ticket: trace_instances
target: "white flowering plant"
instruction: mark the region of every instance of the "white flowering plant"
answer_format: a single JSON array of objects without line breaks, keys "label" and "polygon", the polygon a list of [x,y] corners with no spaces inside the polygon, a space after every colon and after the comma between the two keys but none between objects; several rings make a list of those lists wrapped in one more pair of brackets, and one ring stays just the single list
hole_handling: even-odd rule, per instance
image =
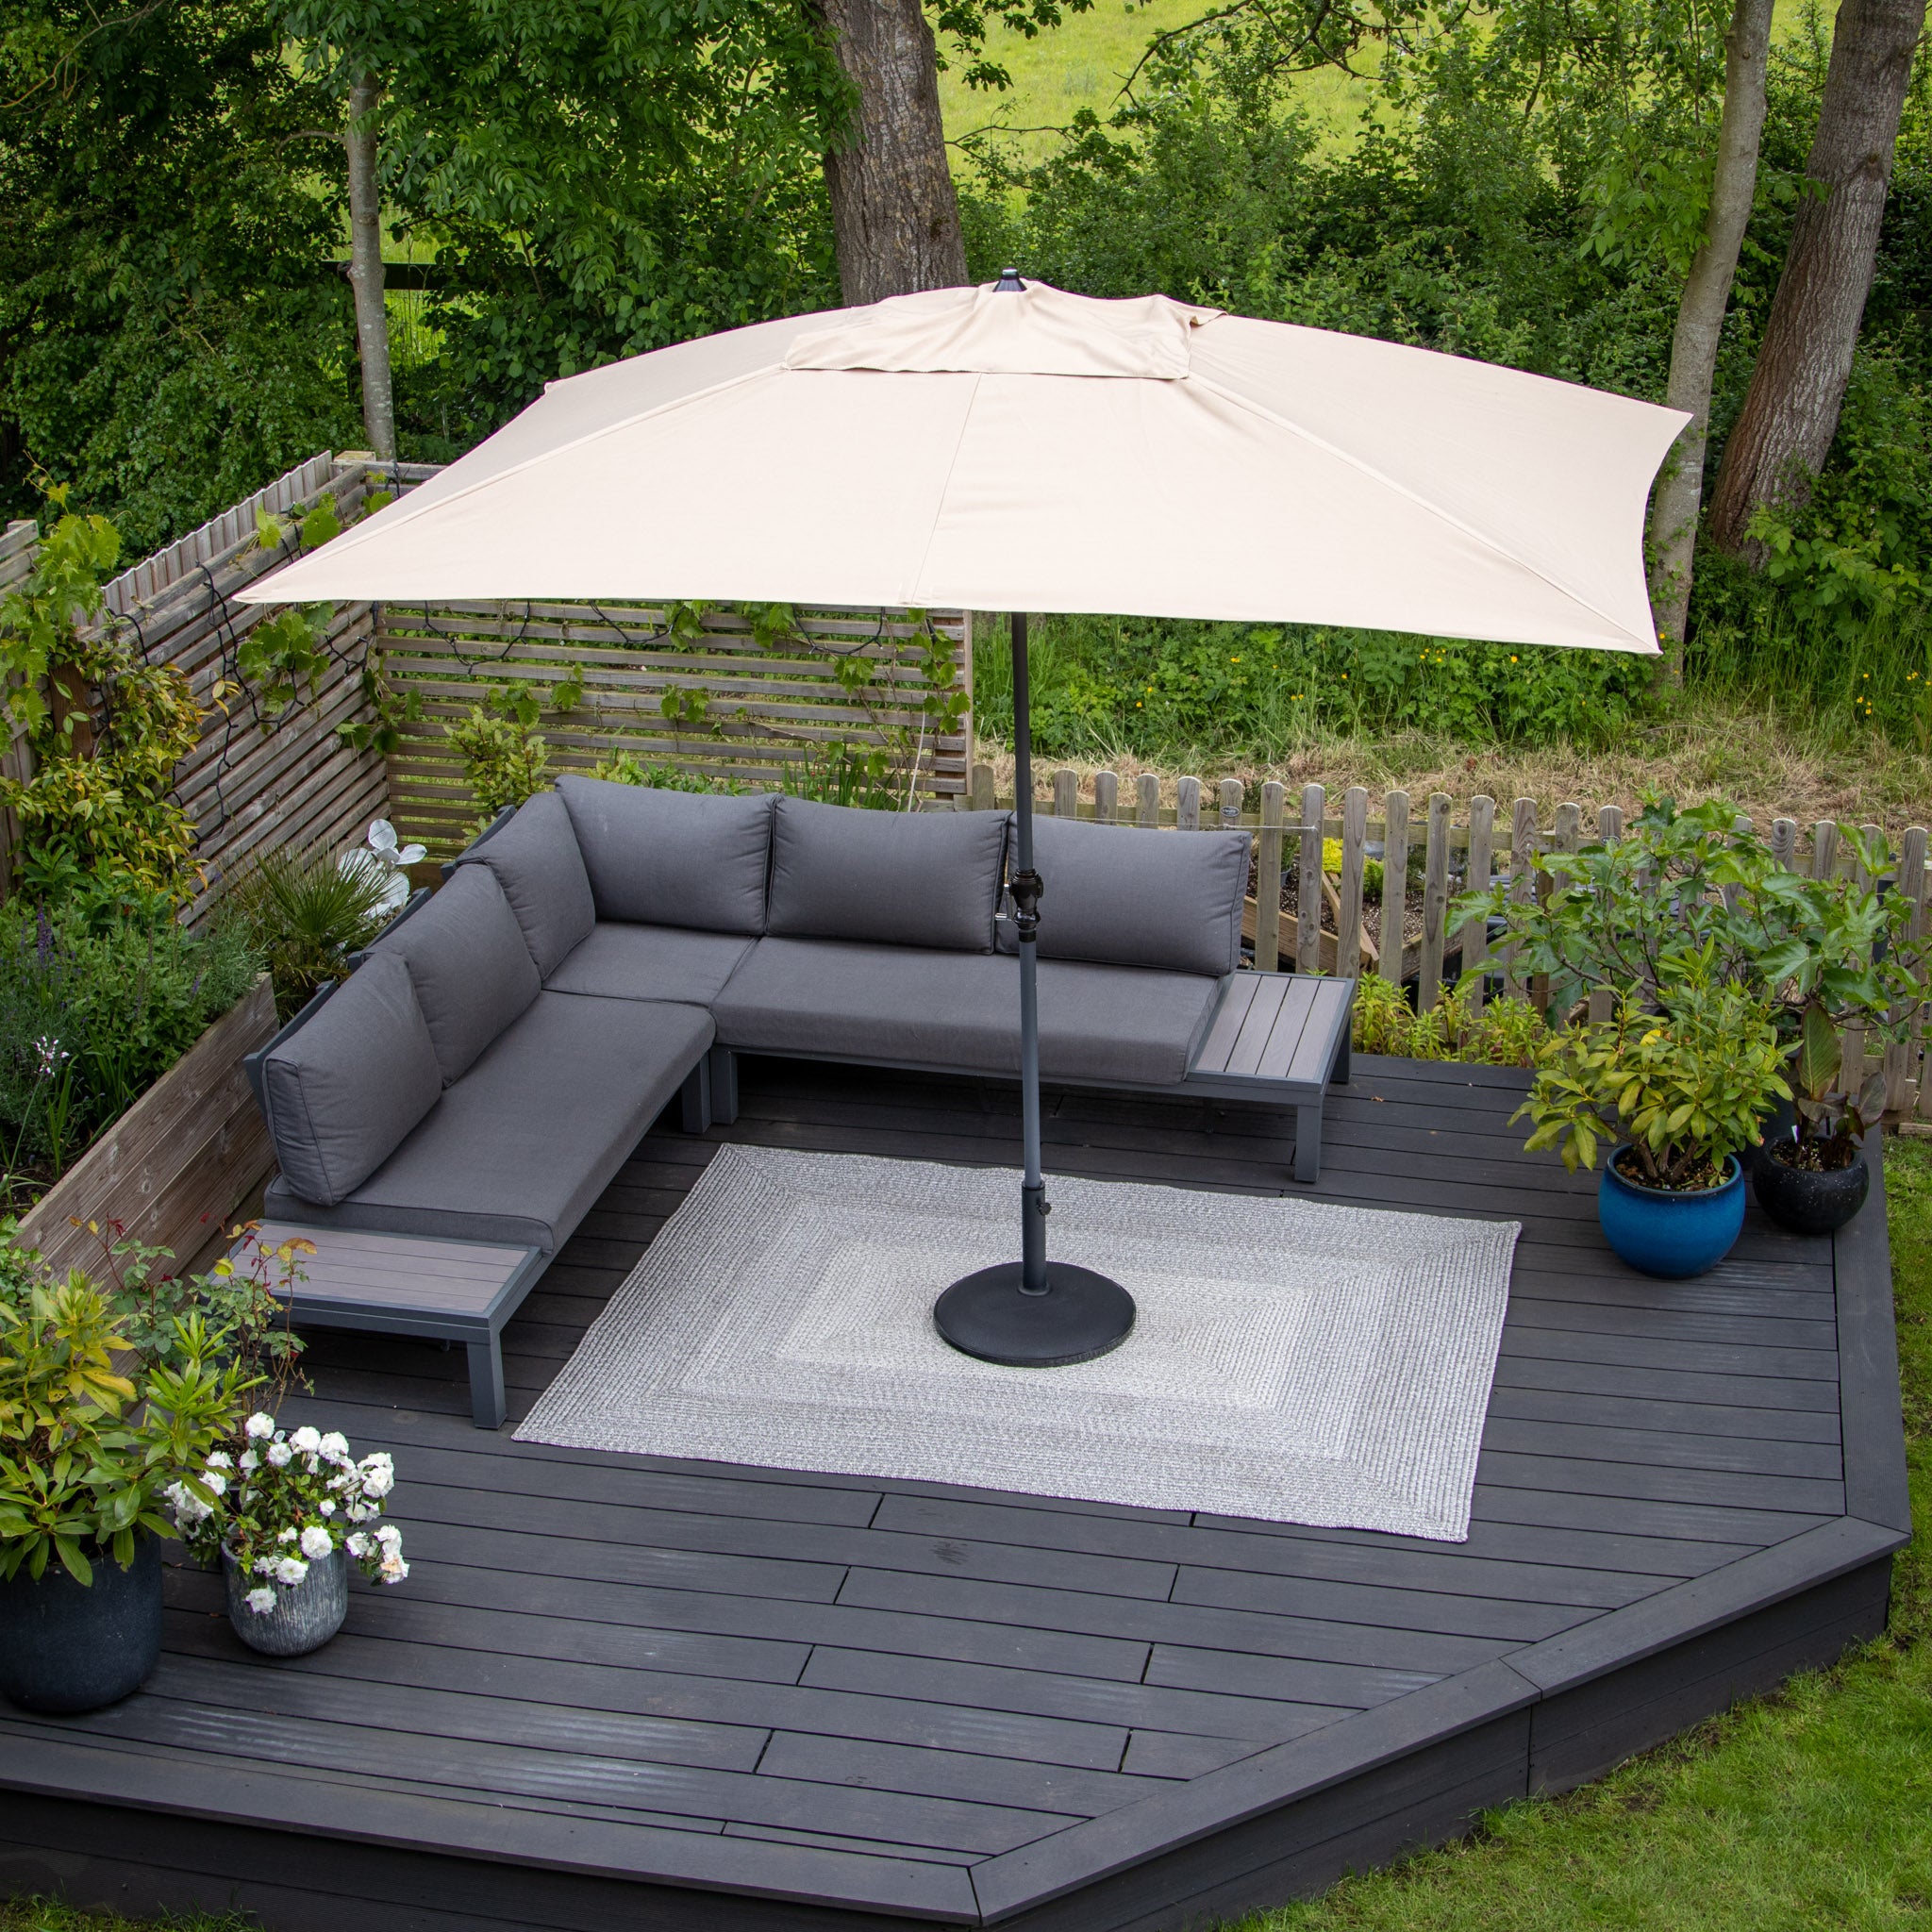
[{"label": "white flowering plant", "polygon": [[370,1580],[392,1586],[408,1575],[399,1527],[384,1520],[384,1505],[394,1486],[393,1459],[384,1451],[355,1458],[343,1435],[305,1426],[284,1431],[267,1412],[252,1413],[229,1446],[209,1453],[198,1473],[173,1485],[167,1492],[178,1534],[196,1555],[212,1561],[225,1550],[250,1582],[245,1601],[253,1612],[265,1615],[275,1607],[279,1591],[300,1585],[313,1564],[344,1548]]}]

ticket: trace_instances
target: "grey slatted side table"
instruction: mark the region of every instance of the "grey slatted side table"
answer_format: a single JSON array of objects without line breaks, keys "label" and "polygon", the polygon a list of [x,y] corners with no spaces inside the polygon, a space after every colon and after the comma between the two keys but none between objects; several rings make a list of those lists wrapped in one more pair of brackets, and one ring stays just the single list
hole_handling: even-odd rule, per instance
[{"label": "grey slatted side table", "polygon": [[[270,1258],[270,1287],[279,1297],[291,1300],[291,1326],[327,1326],[462,1342],[468,1351],[474,1421],[480,1428],[497,1429],[506,1418],[500,1334],[546,1264],[547,1257],[537,1248],[312,1226],[270,1220],[254,1236]],[[316,1253],[295,1257],[293,1291],[273,1251],[290,1240],[313,1243]],[[244,1261],[245,1240],[230,1253],[239,1267]]]},{"label": "grey slatted side table", "polygon": [[1310,1184],[1319,1178],[1324,1098],[1329,1084],[1346,1085],[1349,1077],[1350,1034],[1355,980],[1308,974],[1242,972],[1228,977],[1221,1004],[1185,1076],[1184,1086],[1241,1099],[1292,1105],[1296,1110],[1295,1179]]}]

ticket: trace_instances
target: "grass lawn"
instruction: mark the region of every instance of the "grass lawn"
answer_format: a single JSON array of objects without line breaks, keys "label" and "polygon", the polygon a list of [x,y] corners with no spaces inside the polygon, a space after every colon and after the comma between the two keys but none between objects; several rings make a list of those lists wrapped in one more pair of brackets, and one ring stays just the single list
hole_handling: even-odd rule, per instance
[{"label": "grass lawn", "polygon": [[[1250,1918],[1241,1932],[1849,1932],[1932,1924],[1932,1570],[1923,1534],[1932,1520],[1932,1145],[1891,1140],[1886,1156],[1900,1344],[1914,1507],[1921,1540],[1897,1559],[1890,1634],[1826,1672],[1802,1676],[1560,1800],[1524,1802],[1489,1816],[1475,1838],[1385,1872],[1346,1880],[1319,1900]],[[0,1932],[150,1932],[154,1929],[33,1901],[0,1907]],[[166,1922],[172,1932],[242,1932],[240,1920],[200,1917]]]},{"label": "grass lawn", "polygon": [[[1042,159],[1079,108],[1090,108],[1105,122],[1118,104],[1122,86],[1156,34],[1188,25],[1211,10],[1206,0],[1097,0],[1089,12],[1065,14],[1061,26],[1030,39],[996,26],[988,38],[988,56],[1008,70],[1013,85],[1002,92],[973,91],[964,85],[958,67],[940,76],[943,120],[950,139],[992,125],[1039,131],[1016,135],[1012,145],[1028,160]],[[1331,69],[1300,77],[1295,88],[1302,106],[1327,139],[1347,139],[1373,94],[1370,85]]]}]

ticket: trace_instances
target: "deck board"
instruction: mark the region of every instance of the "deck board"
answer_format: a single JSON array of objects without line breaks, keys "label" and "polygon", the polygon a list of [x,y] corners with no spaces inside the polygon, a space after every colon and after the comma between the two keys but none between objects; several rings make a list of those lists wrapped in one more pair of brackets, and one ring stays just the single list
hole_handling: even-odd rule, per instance
[{"label": "deck board", "polygon": [[[1334,1857],[1373,1856],[1377,1834],[1439,1831],[1499,1792],[1586,1775],[1644,1727],[1693,1719],[1730,1684],[1823,1654],[1882,1614],[1877,1533],[1845,1514],[1848,1491],[1890,1499],[1894,1476],[1867,1467],[1884,1424],[1840,1418],[1845,1287],[1828,1244],[1798,1241],[1751,1216],[1734,1257],[1698,1282],[1649,1282],[1610,1258],[1594,1225],[1594,1180],[1524,1156],[1509,1122],[1522,1074],[1358,1059],[1356,1084],[1328,1096],[1323,1175],[1315,1198],[1524,1224],[1466,1543],[960,1488],[523,1444],[470,1426],[465,1355],[427,1342],[321,1330],[306,1357],[316,1389],[289,1411],[395,1451],[412,1578],[397,1592],[355,1588],[345,1633],[313,1657],[273,1665],[246,1656],[225,1624],[217,1577],[170,1569],[165,1663],[148,1689],[117,1710],[67,1721],[0,1712],[0,1782],[14,1783],[64,1873],[96,1869],[124,1903],[147,1871],[157,1904],[255,1897],[272,1924],[318,1924],[353,1894],[373,1922],[428,1926],[708,1924],[722,1890],[749,1927],[969,1924],[1091,1857],[1093,1882],[1011,1922],[1028,1929],[1181,1924],[1191,1911],[1284,1898]],[[724,1142],[1011,1166],[1018,1098],[1008,1084],[751,1060],[735,1125],[691,1138],[661,1122],[641,1142],[504,1333],[509,1413],[524,1416]],[[1293,1122],[1243,1101],[1048,1091],[1044,1124],[1048,1172],[1273,1195],[1290,1191]],[[1645,1632],[1730,1590],[1741,1648],[1732,1677],[1709,1641],[1640,1664]],[[1846,1528],[1845,1580],[1754,1608],[1738,1578],[1779,1574]],[[1304,1849],[1232,1822],[1271,1789],[1293,1805]],[[360,1877],[332,1879],[302,1845],[353,1838]],[[90,1804],[115,1807],[117,1850],[75,1853]],[[1139,1831],[1147,1891],[1096,1874]],[[1592,1661],[1631,1644],[1629,1716]],[[1864,1386],[1883,1388],[1890,1331],[1860,1344]],[[168,1810],[190,1789],[227,1810],[200,1827]],[[253,1817],[261,1842],[296,1847],[281,1864],[233,1835]],[[1321,1766],[1385,1763],[1342,1790]],[[29,1856],[0,1824],[0,1880]],[[500,1896],[485,1877],[495,1858],[518,1866]]]}]

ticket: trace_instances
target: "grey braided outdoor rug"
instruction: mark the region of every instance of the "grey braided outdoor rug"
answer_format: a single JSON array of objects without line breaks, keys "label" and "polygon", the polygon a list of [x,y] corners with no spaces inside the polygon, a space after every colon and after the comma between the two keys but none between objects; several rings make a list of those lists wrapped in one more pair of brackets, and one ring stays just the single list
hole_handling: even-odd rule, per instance
[{"label": "grey braided outdoor rug", "polygon": [[1113,1275],[1136,1295],[1140,1319],[1124,1345],[1098,1362],[1044,1371],[993,1367],[956,1353],[933,1330],[929,1305],[950,1281],[1017,1249],[1017,1174],[859,1157],[724,1146],[520,1428],[520,1441],[954,1484],[1098,1501],[1465,1541],[1480,1436],[1498,1348],[1517,1224],[1109,1182],[1052,1180],[1051,1252]]}]

